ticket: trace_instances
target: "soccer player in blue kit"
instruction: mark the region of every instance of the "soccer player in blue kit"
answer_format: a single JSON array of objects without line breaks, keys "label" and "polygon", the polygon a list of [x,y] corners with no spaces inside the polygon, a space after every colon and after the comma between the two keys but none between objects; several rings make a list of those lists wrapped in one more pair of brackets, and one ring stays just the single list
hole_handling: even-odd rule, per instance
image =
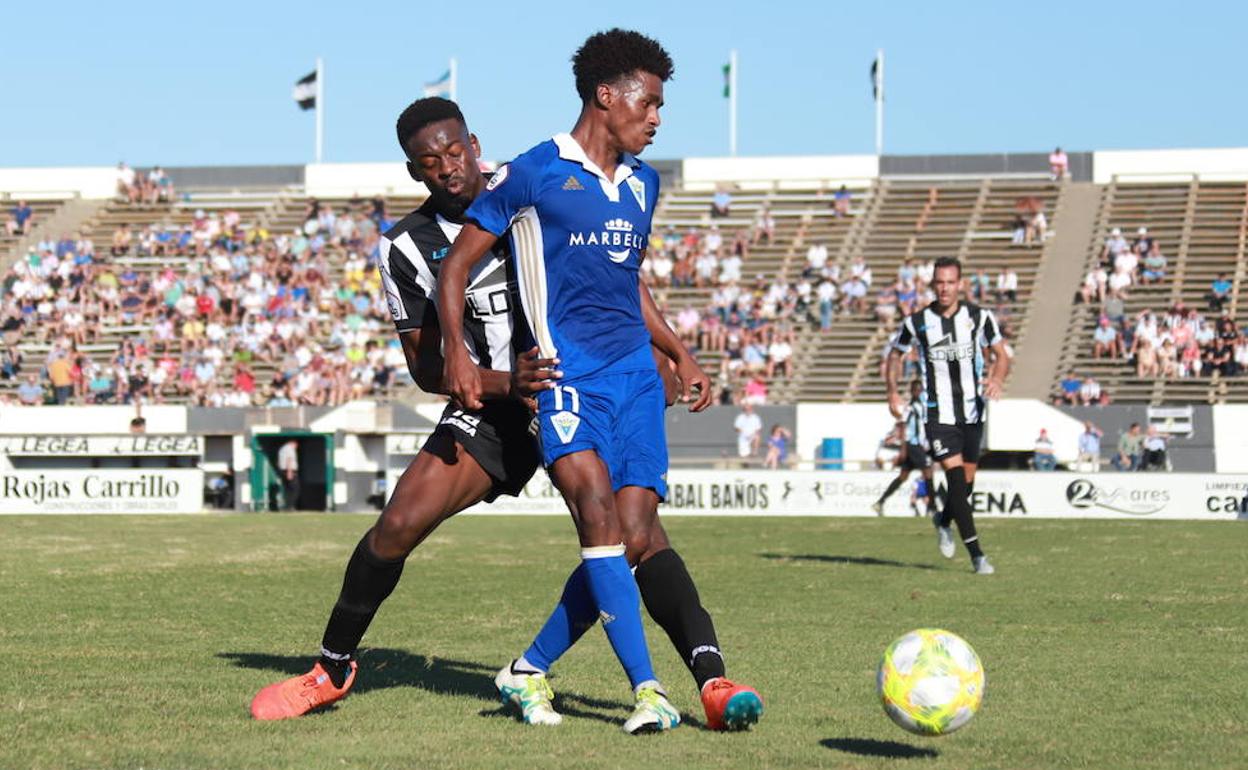
[{"label": "soccer player in blue kit", "polygon": [[[525,720],[556,724],[543,673],[599,617],[634,690],[637,705],[623,727],[630,734],[675,728],[680,718],[655,677],[641,623],[637,585],[648,563],[676,559],[679,589],[696,592],[675,552],[630,543],[641,521],[651,522],[666,491],[667,453],[664,423],[665,393],[650,350],[651,340],[675,361],[680,380],[704,383],[699,405],[709,400],[703,373],[667,327],[638,275],[660,190],[657,172],[636,158],[656,135],[665,82],[672,74],[672,60],[657,42],[635,32],[616,29],[591,36],[572,59],[582,110],[573,130],[540,144],[499,169],[466,214],[466,222],[441,270],[437,302],[440,317],[462,318],[468,270],[505,233],[510,231],[521,303],[540,358],[559,361],[560,377],[553,386],[536,394],[543,462],[567,502],[579,535],[582,562],[569,578],[559,604],[528,651],[495,679],[506,696],[513,676],[520,682],[539,682],[546,695],[537,699],[551,716]],[[763,705],[756,691],[725,680],[718,647],[691,649],[688,663],[698,679],[711,728],[744,728],[758,719]],[[482,403],[480,376],[467,353],[461,328],[446,322],[442,326],[447,391],[466,409]],[[635,582],[626,555],[626,541],[641,561]],[[718,667],[718,673],[698,678],[698,666]]]}]

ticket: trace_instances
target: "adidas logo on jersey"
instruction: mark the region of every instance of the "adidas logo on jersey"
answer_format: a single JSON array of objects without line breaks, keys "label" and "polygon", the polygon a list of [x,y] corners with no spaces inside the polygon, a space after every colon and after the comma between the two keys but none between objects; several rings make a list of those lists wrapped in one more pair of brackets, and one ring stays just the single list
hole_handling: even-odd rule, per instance
[{"label": "adidas logo on jersey", "polygon": [[569,443],[573,438],[580,422],[579,416],[567,411],[561,411],[551,416],[551,422],[559,439],[565,444]]},{"label": "adidas logo on jersey", "polygon": [[577,191],[584,190],[583,186],[575,176],[570,175],[564,183],[562,189],[566,191]]}]

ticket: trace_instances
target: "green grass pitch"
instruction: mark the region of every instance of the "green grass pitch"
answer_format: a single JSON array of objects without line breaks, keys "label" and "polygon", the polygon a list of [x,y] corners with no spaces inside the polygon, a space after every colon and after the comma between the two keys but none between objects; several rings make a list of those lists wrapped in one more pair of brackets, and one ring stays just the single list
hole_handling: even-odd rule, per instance
[{"label": "green grass pitch", "polygon": [[[258,724],[248,717],[248,700],[262,685],[309,668],[348,555],[370,519],[346,515],[210,515],[189,517],[0,517],[0,768],[448,768],[505,767],[806,768],[1152,768],[1243,767],[1248,749],[1248,527],[1241,523],[996,520],[982,522],[984,542],[1000,572],[993,577],[974,577],[962,552],[953,562],[939,558],[930,526],[919,520],[804,518],[673,518],[667,523],[717,623],[730,674],[760,689],[768,707],[762,723],[745,735],[707,733],[691,679],[659,629],[647,626],[656,666],[687,722],[671,734],[632,738],[619,731],[631,695],[601,631],[594,630],[558,664],[552,681],[566,722],[559,728],[529,728],[499,708],[492,688],[493,671],[524,648],[550,608],[577,554],[570,521],[552,517],[467,517],[449,522],[410,558],[402,581],[366,636],[357,690],[335,708],[294,721]],[[963,731],[936,740],[911,736],[891,725],[874,694],[874,671],[886,643],[911,628],[945,627],[969,639],[985,663],[989,683],[983,709]]]}]

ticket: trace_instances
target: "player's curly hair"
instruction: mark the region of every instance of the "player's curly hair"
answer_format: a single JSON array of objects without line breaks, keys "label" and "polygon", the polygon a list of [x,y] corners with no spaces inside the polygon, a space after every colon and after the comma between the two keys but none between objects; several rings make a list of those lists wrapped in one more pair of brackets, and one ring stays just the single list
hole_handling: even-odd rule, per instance
[{"label": "player's curly hair", "polygon": [[588,104],[594,100],[596,87],[600,84],[614,84],[620,79],[638,70],[652,74],[666,83],[674,74],[674,66],[670,55],[657,41],[636,31],[614,28],[608,31],[595,33],[587,39],[572,57],[573,69],[577,91],[584,103]]},{"label": "player's curly hair", "polygon": [[456,119],[466,126],[466,122],[460,109],[455,102],[441,97],[430,97],[416,100],[403,110],[397,121],[396,128],[397,137],[401,148],[406,152],[406,143],[415,133],[432,123],[450,119]]}]

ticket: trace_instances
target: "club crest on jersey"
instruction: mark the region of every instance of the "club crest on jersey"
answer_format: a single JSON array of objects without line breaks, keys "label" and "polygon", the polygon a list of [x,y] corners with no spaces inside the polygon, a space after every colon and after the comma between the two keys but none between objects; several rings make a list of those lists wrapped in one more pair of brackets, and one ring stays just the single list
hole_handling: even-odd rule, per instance
[{"label": "club crest on jersey", "polygon": [[504,164],[498,168],[490,178],[486,186],[485,190],[493,190],[505,182],[509,174],[509,164]]},{"label": "club crest on jersey", "polygon": [[626,183],[636,200],[641,211],[645,212],[646,208],[645,199],[645,185],[644,181],[636,176],[631,176],[626,179]]},{"label": "club crest on jersey", "polygon": [[568,411],[561,411],[551,416],[550,420],[556,431],[556,433],[562,443],[567,444],[572,440],[580,422],[580,417]]},{"label": "club crest on jersey", "polygon": [[639,253],[643,248],[643,239],[641,234],[634,232],[634,224],[627,219],[617,218],[606,221],[600,231],[580,232],[569,233],[569,246],[603,246],[612,262],[619,264],[627,260],[631,249],[636,249]]}]

